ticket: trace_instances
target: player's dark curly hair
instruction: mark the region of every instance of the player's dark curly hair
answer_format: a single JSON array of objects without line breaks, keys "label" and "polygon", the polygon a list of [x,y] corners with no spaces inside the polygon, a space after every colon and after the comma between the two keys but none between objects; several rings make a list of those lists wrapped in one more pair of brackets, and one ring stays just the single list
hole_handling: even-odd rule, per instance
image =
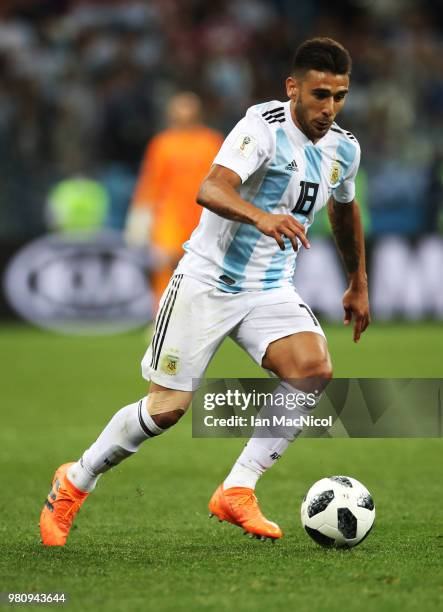
[{"label": "player's dark curly hair", "polygon": [[305,41],[296,49],[292,67],[292,74],[299,76],[311,69],[334,74],[351,74],[352,62],[349,52],[338,42],[330,38],[324,37],[316,37]]}]

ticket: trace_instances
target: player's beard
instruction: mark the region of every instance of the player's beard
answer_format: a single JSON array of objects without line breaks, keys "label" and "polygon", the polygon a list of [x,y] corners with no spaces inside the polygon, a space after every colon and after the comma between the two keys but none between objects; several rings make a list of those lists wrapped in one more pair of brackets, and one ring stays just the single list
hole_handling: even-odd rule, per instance
[{"label": "player's beard", "polygon": [[299,95],[296,101],[294,112],[295,112],[295,116],[300,127],[303,132],[311,141],[318,140],[319,136],[315,134],[309,124],[307,117],[307,112],[304,107],[302,102],[301,95]]}]

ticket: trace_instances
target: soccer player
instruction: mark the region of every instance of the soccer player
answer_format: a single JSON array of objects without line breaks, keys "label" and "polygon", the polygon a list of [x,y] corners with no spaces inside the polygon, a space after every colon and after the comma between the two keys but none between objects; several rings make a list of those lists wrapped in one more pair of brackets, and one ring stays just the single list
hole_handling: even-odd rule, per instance
[{"label": "soccer player", "polygon": [[[204,208],[201,220],[185,247],[186,253],[173,275],[161,301],[153,339],[142,362],[143,376],[151,381],[148,396],[117,411],[98,438],[77,461],[58,467],[39,522],[44,545],[64,545],[74,517],[102,474],[136,452],[142,443],[162,434],[185,414],[198,380],[223,339],[229,335],[261,365],[281,379],[277,392],[285,393],[308,389],[307,380],[326,381],[333,375],[324,333],[309,307],[296,292],[292,281],[298,249],[310,247],[306,234],[316,211],[327,204],[334,236],[350,282],[343,299],[345,324],[354,321],[353,336],[356,343],[370,322],[363,235],[354,184],[360,158],[360,148],[354,136],[334,123],[348,95],[351,66],[350,55],[339,43],[326,37],[305,41],[296,52],[291,74],[286,80],[288,102],[271,101],[251,107],[226,138],[196,198]],[[283,454],[300,430],[293,430],[272,438],[251,437],[224,482],[217,488],[209,503],[210,512],[258,537],[281,538],[280,527],[262,515],[254,491],[258,479]]]},{"label": "soccer player", "polygon": [[222,134],[205,126],[201,121],[202,107],[200,98],[194,92],[179,92],[169,100],[166,111],[168,128],[155,136],[147,146],[134,194],[127,221],[125,234],[128,242],[136,246],[146,246],[150,243],[159,250],[164,262],[153,274],[152,284],[158,302],[169,281],[170,277],[183,253],[182,245],[198,224],[202,208],[194,201],[197,191],[223,141]]}]

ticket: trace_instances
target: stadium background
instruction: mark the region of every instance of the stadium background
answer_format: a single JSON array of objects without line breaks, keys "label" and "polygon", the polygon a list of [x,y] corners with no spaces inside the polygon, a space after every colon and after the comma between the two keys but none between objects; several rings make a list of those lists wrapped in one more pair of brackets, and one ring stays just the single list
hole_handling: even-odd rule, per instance
[{"label": "stadium background", "polygon": [[[0,6],[0,256],[2,271],[16,250],[48,232],[47,196],[60,180],[80,175],[96,180],[106,189],[110,204],[105,226],[121,231],[146,141],[164,127],[162,110],[171,93],[190,88],[203,97],[207,123],[226,132],[250,104],[271,98],[284,99],[282,84],[296,43],[317,33],[334,37],[348,47],[354,60],[351,94],[339,122],[358,136],[363,154],[358,186],[365,213],[375,323],[357,348],[339,324],[341,277],[322,218],[314,229],[321,257],[297,268],[305,296],[324,320],[337,376],[441,377],[443,161],[443,12],[440,0],[318,2],[281,0],[100,2],[33,0],[3,0]],[[99,338],[54,335],[19,322],[1,295],[2,381],[1,488],[2,591],[68,591],[72,608],[146,609],[147,603],[158,609],[275,609],[294,604],[300,609],[339,610],[350,595],[370,609],[430,609],[442,604],[442,578],[435,560],[441,553],[442,516],[434,500],[440,496],[441,440],[304,440],[260,486],[265,512],[283,524],[288,536],[283,546],[264,548],[241,540],[232,529],[205,524],[205,503],[238,452],[238,441],[192,440],[189,419],[160,442],[108,476],[79,519],[69,549],[45,552],[38,546],[37,518],[53,467],[78,455],[114,410],[146,392],[137,366],[146,344],[145,331]],[[373,491],[379,510],[378,527],[360,550],[332,556],[312,547],[297,525],[298,500],[315,479],[333,473],[351,472]],[[208,376],[232,377],[262,375],[232,344],[226,343],[211,365]]]}]

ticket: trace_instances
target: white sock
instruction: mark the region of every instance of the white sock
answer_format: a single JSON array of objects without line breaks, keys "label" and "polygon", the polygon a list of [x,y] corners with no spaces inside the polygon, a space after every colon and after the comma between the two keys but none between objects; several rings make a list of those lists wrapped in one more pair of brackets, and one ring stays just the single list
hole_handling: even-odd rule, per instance
[{"label": "white sock", "polygon": [[255,489],[256,484],[261,475],[277,461],[285,451],[290,444],[290,440],[283,438],[256,438],[252,437],[248,442],[224,482],[224,489],[235,487],[246,487]]},{"label": "white sock", "polygon": [[146,408],[146,397],[138,402],[124,407],[115,414],[97,439],[90,448],[85,451],[79,461],[72,465],[68,470],[67,475],[71,483],[82,491],[89,492],[93,490],[101,474],[107,471],[136,452],[142,443],[149,438],[157,436],[165,431],[156,425]]},{"label": "white sock", "polygon": [[[301,428],[281,428],[282,437],[254,437],[263,434],[263,426],[258,432],[257,427],[246,445],[223,484],[224,489],[235,487],[246,487],[254,489],[258,480],[266,470],[273,466],[276,461],[280,458],[294,439],[299,436],[302,430]],[[298,391],[287,383],[283,382],[275,389],[274,394],[293,395],[297,393],[307,393],[302,391]],[[316,404],[308,409],[297,406],[291,411],[291,418],[296,418],[311,413],[321,397],[317,398]],[[266,405],[260,412],[260,417],[275,414],[275,408]],[[278,432],[273,428],[274,435]]]}]

